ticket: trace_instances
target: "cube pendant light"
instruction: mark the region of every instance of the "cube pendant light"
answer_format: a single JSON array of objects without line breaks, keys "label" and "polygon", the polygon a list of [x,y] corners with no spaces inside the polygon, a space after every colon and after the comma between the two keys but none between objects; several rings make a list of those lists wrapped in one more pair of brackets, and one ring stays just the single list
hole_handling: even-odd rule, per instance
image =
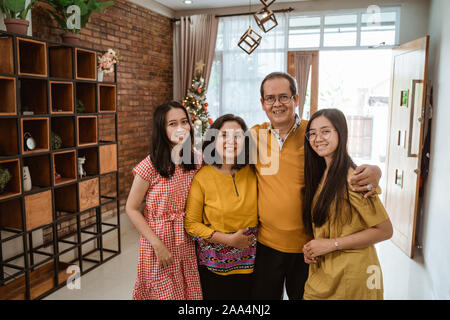
[{"label": "cube pendant light", "polygon": [[277,0],[271,0],[273,1],[267,0],[260,0],[262,4],[266,7],[268,7],[276,1]]},{"label": "cube pendant light", "polygon": [[274,28],[278,25],[274,12],[269,8],[265,7],[260,10],[254,13],[254,17],[257,23],[261,30],[262,30],[266,33]]},{"label": "cube pendant light", "polygon": [[261,41],[262,37],[257,33],[256,33],[250,26],[247,31],[242,35],[238,43],[238,46],[248,54],[251,54],[259,45]]}]

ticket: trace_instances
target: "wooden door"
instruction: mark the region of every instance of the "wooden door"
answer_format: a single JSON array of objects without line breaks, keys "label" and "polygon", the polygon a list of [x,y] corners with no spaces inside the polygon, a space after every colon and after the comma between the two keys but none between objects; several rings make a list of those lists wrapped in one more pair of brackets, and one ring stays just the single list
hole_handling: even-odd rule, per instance
[{"label": "wooden door", "polygon": [[399,248],[412,258],[414,254],[416,225],[418,208],[419,186],[419,180],[422,152],[424,119],[426,98],[427,64],[428,58],[429,36],[428,36],[400,46],[393,49],[393,63],[391,84],[392,88],[390,106],[390,126],[389,142],[387,148],[387,182],[385,196],[385,204],[394,228],[394,232],[392,240]]},{"label": "wooden door", "polygon": [[[311,54],[312,58],[311,71],[311,88],[310,97],[311,95],[310,104],[310,117],[318,110],[319,90],[319,51],[288,51],[288,73],[295,78],[295,69],[294,54],[297,53]],[[303,106],[299,106],[299,115],[301,116],[303,112]]]}]

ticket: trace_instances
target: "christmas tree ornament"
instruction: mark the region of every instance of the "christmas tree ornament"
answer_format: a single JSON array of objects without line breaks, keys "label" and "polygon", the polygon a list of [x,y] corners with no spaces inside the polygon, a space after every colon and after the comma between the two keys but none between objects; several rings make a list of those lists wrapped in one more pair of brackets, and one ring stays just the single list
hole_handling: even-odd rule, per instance
[{"label": "christmas tree ornament", "polygon": [[268,7],[265,7],[260,10],[254,13],[254,17],[260,29],[267,33],[278,25],[274,12]]}]

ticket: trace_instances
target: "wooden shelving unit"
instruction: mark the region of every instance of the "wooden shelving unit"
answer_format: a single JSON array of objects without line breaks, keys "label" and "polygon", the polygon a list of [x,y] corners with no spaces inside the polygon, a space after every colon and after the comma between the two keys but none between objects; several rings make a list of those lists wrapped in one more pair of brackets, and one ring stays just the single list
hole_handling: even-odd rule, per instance
[{"label": "wooden shelving unit", "polygon": [[[120,225],[117,162],[117,69],[113,81],[106,83],[97,82],[97,56],[102,52],[0,31],[0,165],[10,171],[12,178],[0,196],[0,248],[17,248],[17,243],[22,244],[14,256],[3,257],[5,251],[0,249],[0,299],[40,299],[62,287],[70,274],[65,273],[69,265],[79,265],[82,275],[120,254]],[[109,137],[107,144],[99,138],[99,115],[114,116],[115,138]],[[28,167],[32,183],[32,189],[25,191],[23,187],[23,167]],[[111,207],[117,214],[117,223],[103,221],[103,211]],[[35,246],[33,237],[42,234],[42,230],[48,230],[52,236],[41,245]],[[57,151],[52,148],[52,132],[61,138],[62,145]],[[34,139],[36,147],[31,150],[27,148],[24,137],[27,132]],[[72,222],[73,231],[67,235],[61,235],[58,228]],[[80,220],[90,216],[96,223],[81,227]],[[116,245],[105,247],[103,239],[113,236]],[[83,158],[85,175],[80,175],[77,158]],[[84,112],[77,111],[78,99],[84,104]],[[102,190],[102,184],[107,183],[107,190]]]}]

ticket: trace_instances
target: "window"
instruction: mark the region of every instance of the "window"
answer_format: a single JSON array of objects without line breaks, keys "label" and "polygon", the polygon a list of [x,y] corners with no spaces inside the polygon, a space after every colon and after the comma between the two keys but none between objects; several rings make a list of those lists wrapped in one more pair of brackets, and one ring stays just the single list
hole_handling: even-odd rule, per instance
[{"label": "window", "polygon": [[360,48],[387,47],[396,45],[398,42],[399,30],[400,8],[396,7],[392,8],[377,8],[377,10],[371,11],[367,9],[362,9],[350,12],[316,14],[297,16],[291,15],[289,19],[289,49],[310,49],[333,50],[341,48]]},{"label": "window", "polygon": [[261,108],[260,97],[260,85],[265,76],[273,71],[286,71],[287,49],[287,16],[283,14],[275,14],[279,25],[269,32],[264,34],[251,20],[252,28],[263,37],[260,45],[250,56],[237,46],[239,39],[249,26],[249,16],[226,17],[220,19],[214,59],[207,93],[208,109],[213,120],[224,114],[231,113],[242,117],[246,122],[248,127],[267,121],[267,117]]}]

